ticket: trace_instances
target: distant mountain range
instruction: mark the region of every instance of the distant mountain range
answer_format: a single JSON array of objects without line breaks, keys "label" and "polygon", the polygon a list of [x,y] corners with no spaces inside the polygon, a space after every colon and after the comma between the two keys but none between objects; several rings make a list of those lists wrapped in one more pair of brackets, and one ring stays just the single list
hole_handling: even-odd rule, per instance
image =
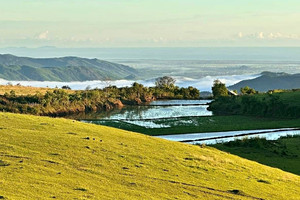
[{"label": "distant mountain range", "polygon": [[126,79],[133,79],[138,76],[138,71],[128,66],[120,64],[105,61],[97,59],[90,59],[75,57],[47,58],[38,58],[18,57],[13,55],[7,54],[0,55],[0,78],[8,80],[23,80],[46,81],[76,81],[99,80],[104,80],[111,79],[109,80]]},{"label": "distant mountain range", "polygon": [[280,89],[296,89],[300,88],[300,74],[295,74],[279,73],[267,72],[263,72],[260,76],[254,79],[248,80],[244,80],[240,82],[229,87],[227,87],[231,90],[240,90],[240,88],[247,86],[253,88],[258,91],[265,92],[269,90]]}]

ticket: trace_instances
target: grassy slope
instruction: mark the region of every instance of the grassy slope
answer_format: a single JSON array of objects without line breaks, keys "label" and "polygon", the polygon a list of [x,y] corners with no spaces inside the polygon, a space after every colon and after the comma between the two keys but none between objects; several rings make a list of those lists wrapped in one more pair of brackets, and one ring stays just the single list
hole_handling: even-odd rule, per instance
[{"label": "grassy slope", "polygon": [[[269,167],[225,153],[210,147],[203,148],[195,146],[173,142],[112,128],[82,123],[75,121],[63,119],[56,119],[4,113],[0,113],[0,195],[7,199],[45,199],[49,198],[64,199],[255,199],[259,198],[268,199],[299,199],[300,193],[300,177],[280,170]],[[91,139],[83,139],[87,137]]]},{"label": "grassy slope", "polygon": [[45,94],[48,91],[54,90],[50,88],[49,88],[29,87],[31,86],[16,86],[4,85],[0,85],[0,95],[7,93],[5,92],[10,93],[11,90],[14,90],[17,96],[18,95],[33,95],[40,91],[41,94]]},{"label": "grassy slope", "polygon": [[266,165],[275,167],[300,175],[300,146],[299,148],[300,140],[300,136],[296,136],[292,137],[283,137],[276,141],[267,141],[260,139],[253,139],[241,141],[236,141],[224,144],[218,144],[213,146],[219,149],[245,158],[251,160],[253,160]]},{"label": "grassy slope", "polygon": [[[107,121],[99,121],[101,122],[94,121],[94,123],[98,123],[109,126],[137,132],[142,133],[149,135],[162,135],[175,134],[192,133],[213,132],[224,131],[247,130],[259,129],[280,128],[296,128],[300,127],[300,119],[280,119],[260,118],[244,116],[237,116],[220,116],[198,117],[181,117],[183,118],[165,119],[151,120],[152,122],[163,125],[169,125],[172,127],[164,128],[147,128],[131,124],[125,122]],[[183,123],[188,120],[191,123]]]}]

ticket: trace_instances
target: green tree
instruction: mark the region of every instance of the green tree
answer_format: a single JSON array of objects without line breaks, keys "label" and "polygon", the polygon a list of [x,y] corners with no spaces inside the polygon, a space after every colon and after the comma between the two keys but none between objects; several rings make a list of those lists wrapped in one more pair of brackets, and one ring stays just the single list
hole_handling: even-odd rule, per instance
[{"label": "green tree", "polygon": [[215,80],[213,85],[212,90],[214,98],[217,98],[221,96],[228,96],[228,88],[227,90],[226,85],[219,80]]},{"label": "green tree", "polygon": [[168,89],[174,88],[176,80],[174,78],[167,76],[163,76],[165,77],[161,77],[157,78],[155,83],[156,87],[161,88],[170,88]]},{"label": "green tree", "polygon": [[140,98],[144,90],[144,86],[143,85],[136,82],[135,81],[132,85],[133,92],[136,93],[136,97],[139,98]]},{"label": "green tree", "polygon": [[10,97],[16,97],[16,92],[13,90],[11,90],[10,93]]},{"label": "green tree", "polygon": [[256,94],[257,93],[255,89],[248,87],[250,86],[246,86],[242,88],[241,87],[240,92],[243,94]]},{"label": "green tree", "polygon": [[70,86],[66,85],[65,85],[61,87],[63,88],[61,89],[64,89],[71,90]]}]

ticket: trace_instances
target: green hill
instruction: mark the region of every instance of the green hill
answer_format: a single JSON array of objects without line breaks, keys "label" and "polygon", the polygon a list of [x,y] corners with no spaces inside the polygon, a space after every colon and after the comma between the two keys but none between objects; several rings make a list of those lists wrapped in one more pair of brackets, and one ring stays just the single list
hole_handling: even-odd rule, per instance
[{"label": "green hill", "polygon": [[5,199],[149,199],[275,199],[299,199],[300,193],[300,177],[286,172],[237,157],[209,147],[202,147],[173,142],[122,130],[95,125],[87,124],[71,120],[4,113],[0,113],[0,198]]},{"label": "green hill", "polygon": [[139,74],[136,70],[128,66],[109,62],[96,59],[90,59],[74,57],[52,58],[33,58],[19,57],[7,54],[3,55],[0,55],[0,78],[8,80],[25,80],[48,81],[84,81],[89,80],[122,79],[126,79],[126,77],[135,77]]},{"label": "green hill", "polygon": [[300,74],[293,74],[281,73],[263,72],[260,77],[258,77],[254,79],[248,80],[244,80],[229,87],[227,87],[231,90],[238,90],[238,91],[242,88],[246,86],[248,86],[251,88],[253,88],[258,91],[265,92],[269,90],[282,89],[295,89],[300,88]]}]

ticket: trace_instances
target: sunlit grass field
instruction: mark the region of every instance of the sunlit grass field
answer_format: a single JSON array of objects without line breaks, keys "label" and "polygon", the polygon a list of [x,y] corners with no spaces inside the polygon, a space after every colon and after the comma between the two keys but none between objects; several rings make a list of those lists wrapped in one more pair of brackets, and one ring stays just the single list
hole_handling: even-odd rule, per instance
[{"label": "sunlit grass field", "polygon": [[[34,87],[28,86],[6,85],[0,85],[0,95],[4,95],[6,92],[9,93],[13,90],[13,92],[14,90],[16,95],[33,95],[37,93],[45,94],[47,91],[51,91],[55,90],[50,88]],[[72,90],[64,90],[67,91],[69,93],[75,92]]]},{"label": "sunlit grass field", "polygon": [[0,198],[5,199],[110,199],[277,199],[299,199],[300,193],[300,177],[296,175],[250,161],[218,150],[211,147],[202,147],[173,142],[140,134],[98,125],[87,124],[71,120],[4,113],[0,113]]},{"label": "sunlit grass field", "polygon": [[4,85],[0,85],[0,95],[7,93],[5,92],[10,93],[11,90],[15,91],[16,95],[33,95],[37,93],[38,92],[42,94],[44,94],[48,91],[54,90],[50,88],[42,88],[26,86],[22,86]]}]

